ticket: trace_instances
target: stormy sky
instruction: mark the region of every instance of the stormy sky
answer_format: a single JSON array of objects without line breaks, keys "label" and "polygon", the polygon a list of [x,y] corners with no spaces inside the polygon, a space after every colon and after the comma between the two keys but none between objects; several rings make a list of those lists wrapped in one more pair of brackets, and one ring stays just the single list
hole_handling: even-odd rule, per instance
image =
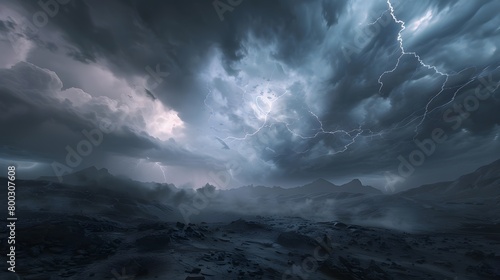
[{"label": "stormy sky", "polygon": [[357,177],[367,184],[390,191],[416,186],[423,183],[452,179],[500,157],[500,96],[498,88],[500,79],[500,2],[495,0],[390,1],[338,0],[246,0],[124,1],[72,0],[13,1],[1,0],[0,5],[0,160],[2,165],[16,163],[21,177],[32,178],[42,175],[55,176],[73,172],[93,165],[141,181],[167,182],[186,187],[198,187],[209,182],[223,189],[249,184],[296,186],[320,177],[340,184]]}]

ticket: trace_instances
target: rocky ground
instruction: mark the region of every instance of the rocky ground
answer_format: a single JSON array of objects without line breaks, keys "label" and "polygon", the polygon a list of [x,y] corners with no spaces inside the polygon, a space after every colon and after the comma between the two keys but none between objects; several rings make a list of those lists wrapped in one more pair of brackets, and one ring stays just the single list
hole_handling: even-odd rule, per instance
[{"label": "rocky ground", "polygon": [[295,217],[259,216],[244,220],[240,219],[229,223],[200,223],[194,224],[170,223],[144,219],[127,223],[112,221],[104,218],[50,213],[34,212],[23,214],[25,218],[18,228],[17,272],[21,279],[192,279],[424,279],[500,279],[500,226],[467,225],[454,231],[408,233],[385,229],[345,224],[341,222],[314,222]]},{"label": "rocky ground", "polygon": [[[259,187],[245,187],[229,191],[216,190],[209,186],[194,190],[177,189],[172,185],[137,182],[112,176],[105,170],[93,169],[71,175],[62,184],[48,179],[16,182],[16,274],[2,270],[0,279],[50,280],[61,279],[110,279],[114,280],[149,279],[188,280],[215,279],[357,279],[361,280],[394,279],[454,279],[500,279],[500,160],[450,182],[436,183],[396,194],[379,194],[355,181],[342,186],[336,186],[324,180],[318,180],[306,186],[290,189]],[[0,229],[0,261],[6,265],[7,226]],[[370,191],[366,194],[344,192],[351,189],[359,192]],[[182,210],[190,207],[189,218]]]}]

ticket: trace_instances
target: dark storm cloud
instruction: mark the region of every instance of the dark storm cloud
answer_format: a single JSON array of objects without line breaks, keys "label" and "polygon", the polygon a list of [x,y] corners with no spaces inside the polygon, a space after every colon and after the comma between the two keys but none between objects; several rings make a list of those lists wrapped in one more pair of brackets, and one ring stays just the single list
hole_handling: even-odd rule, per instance
[{"label": "dark storm cloud", "polygon": [[[175,83],[166,83],[162,85],[160,98],[180,113],[184,120],[193,121],[200,118],[199,110],[192,109],[201,106],[197,92],[204,90],[197,80],[198,72],[211,56],[210,49],[216,47],[223,52],[223,63],[228,73],[235,74],[234,64],[246,53],[242,44],[250,33],[267,44],[273,43],[277,44],[276,58],[298,66],[311,55],[310,50],[324,39],[324,29],[334,24],[347,1],[329,1],[319,2],[312,4],[308,1],[244,1],[230,16],[227,12],[225,22],[220,21],[211,3],[198,1],[108,1],[104,3],[100,1],[74,1],[50,20],[50,26],[62,31],[67,42],[68,53],[77,59],[88,62],[104,59],[110,62],[114,73],[127,77],[134,75],[143,76],[145,66],[161,64],[165,65]],[[21,2],[29,11],[28,15],[41,9],[35,2]],[[116,11],[112,17],[108,16],[109,11]]]},{"label": "dark storm cloud", "polygon": [[[338,74],[332,77],[322,98],[329,101],[329,112],[321,117],[327,120],[337,120],[325,128],[333,131],[339,123],[344,123],[344,127],[354,127],[349,114],[353,109],[371,98],[378,98],[389,102],[391,108],[387,113],[375,115],[367,120],[368,127],[385,132],[382,139],[370,141],[371,150],[355,144],[350,151],[332,158],[328,164],[320,164],[321,158],[309,169],[316,173],[342,173],[349,169],[367,172],[374,169],[383,169],[393,164],[395,156],[399,153],[403,154],[415,148],[413,141],[414,128],[420,120],[413,122],[409,128],[392,130],[392,128],[401,126],[400,122],[415,112],[417,116],[422,114],[429,100],[439,92],[446,77],[419,65],[419,61],[411,55],[403,57],[396,71],[383,76],[381,80],[384,84],[381,93],[377,81],[382,73],[393,69],[400,54],[396,39],[401,26],[393,22],[383,31],[373,36],[360,53],[356,54],[350,63],[343,61],[333,64]],[[403,39],[416,45],[405,46],[407,51],[417,51],[423,60],[431,64],[435,63],[444,73],[455,73],[469,67],[476,67],[470,71],[452,76],[446,84],[446,90],[431,104],[430,109],[446,103],[450,100],[457,88],[466,83],[486,67],[499,65],[499,58],[497,49],[489,56],[484,56],[484,50],[469,50],[464,54],[467,44],[475,45],[475,41],[488,42],[493,46],[498,45],[498,18],[488,11],[498,8],[498,3],[472,1],[466,5],[453,9],[449,18],[444,19],[435,27],[429,27],[421,34],[417,34],[417,40],[412,40],[411,33],[403,33]],[[477,130],[484,126],[488,132],[499,124],[496,114],[499,103],[493,99],[482,105],[480,112],[470,122],[475,120],[475,124],[469,123]],[[412,20],[418,17],[414,11],[416,7],[424,13],[433,6],[414,1],[413,8],[402,5],[396,9],[396,13],[403,11],[400,19],[405,19],[407,30]],[[421,134],[425,137],[430,128],[449,126],[441,118],[446,107],[429,116],[430,122],[424,122],[426,130]],[[480,85],[477,80],[457,93],[464,98]],[[328,146],[328,134],[309,142],[324,143]],[[457,47],[461,49],[459,57],[445,57],[444,52],[456,52]],[[289,161],[279,161],[286,165],[283,169],[290,170]],[[477,145],[490,140],[474,139]],[[399,143],[398,149],[392,152],[394,143]],[[418,80],[427,77],[433,78],[424,82]],[[496,34],[490,30],[496,25]],[[444,9],[443,3],[438,9]],[[449,152],[457,153],[458,149]],[[426,40],[426,44],[419,43]]]},{"label": "dark storm cloud", "polygon": [[[214,144],[197,148],[217,158],[245,158],[243,181],[258,179],[282,182],[287,180],[379,173],[397,168],[397,157],[415,150],[414,140],[428,137],[436,127],[445,129],[452,144],[462,138],[463,146],[441,148],[432,160],[437,162],[463,152],[474,156],[471,146],[485,146],[499,130],[498,98],[488,99],[455,130],[442,117],[455,103],[462,104],[479,87],[487,91],[477,77],[488,75],[496,80],[499,65],[500,21],[496,13],[500,8],[498,1],[392,1],[396,18],[405,22],[405,29],[401,34],[405,50],[419,55],[402,55],[397,38],[402,26],[392,18],[386,1],[268,1],[244,0],[220,19],[211,1],[74,1],[63,7],[35,36],[38,47],[61,53],[88,65],[100,65],[131,84],[135,77],[149,78],[148,90],[169,108],[174,109],[185,124],[188,137],[194,141],[210,130]],[[11,115],[21,115],[16,121],[44,135],[40,138],[49,143],[49,135],[60,135],[60,144],[78,140],[81,129],[96,121],[93,111],[106,116],[109,104],[101,102],[87,106],[86,116],[68,106],[62,109],[40,94],[29,100],[12,94],[12,87],[5,87],[2,94]],[[139,158],[156,158],[161,162],[202,164],[212,157],[196,156],[172,140],[159,144],[148,135],[124,128],[100,148],[109,152]],[[32,88],[26,90],[49,93],[60,86],[49,79],[42,83],[28,74]],[[170,74],[157,87],[145,68],[158,66]],[[36,1],[21,1],[27,19],[40,8]],[[28,142],[14,144],[14,140],[5,138],[4,144],[43,153]],[[74,74],[57,73],[64,85],[72,85],[77,78]],[[262,100],[277,100],[268,114],[262,114]],[[33,51],[27,60],[44,63],[43,55]],[[0,31],[14,28],[10,21],[0,21]],[[222,150],[215,139],[221,139],[230,148]],[[9,70],[2,70],[6,81],[12,80]],[[16,129],[15,134],[27,136],[26,130]],[[419,126],[426,108],[430,112]],[[435,67],[423,67],[421,62]],[[419,134],[414,136],[417,124]]]},{"label": "dark storm cloud", "polygon": [[[30,160],[50,163],[54,161],[64,163],[68,152],[67,147],[77,150],[78,142],[88,139],[82,131],[90,132],[100,128],[103,120],[112,124],[117,122],[120,117],[117,113],[110,114],[111,109],[104,98],[90,102],[87,108],[76,107],[68,99],[64,100],[58,99],[63,84],[54,73],[27,63],[20,63],[10,69],[0,69],[0,93],[2,97],[0,122],[4,128],[11,132],[1,135],[2,154],[15,158],[25,158],[28,152],[31,156]],[[110,132],[104,130],[102,143],[97,144],[94,149],[98,150],[89,157],[100,158],[113,154],[135,158],[149,158],[153,161],[162,162],[166,164],[171,163],[182,166],[206,166],[214,162],[210,157],[193,154],[178,145],[174,140],[160,141],[150,136],[136,131],[132,128],[125,125],[116,128]]]}]

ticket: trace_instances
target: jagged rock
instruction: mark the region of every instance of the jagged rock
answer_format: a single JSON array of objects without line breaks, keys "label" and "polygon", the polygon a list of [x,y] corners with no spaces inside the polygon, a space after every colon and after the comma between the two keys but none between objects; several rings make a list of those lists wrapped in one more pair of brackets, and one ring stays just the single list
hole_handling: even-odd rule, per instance
[{"label": "jagged rock", "polygon": [[192,269],[190,273],[193,274],[197,274],[201,273],[201,269],[196,267]]}]

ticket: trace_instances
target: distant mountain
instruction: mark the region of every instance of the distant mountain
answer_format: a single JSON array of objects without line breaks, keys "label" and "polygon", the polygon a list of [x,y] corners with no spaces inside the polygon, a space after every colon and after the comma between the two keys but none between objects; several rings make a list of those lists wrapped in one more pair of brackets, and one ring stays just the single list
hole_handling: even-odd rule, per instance
[{"label": "distant mountain", "polygon": [[369,195],[382,194],[382,192],[370,186],[363,186],[361,182],[357,179],[341,186],[336,185],[324,179],[321,178],[302,186],[291,188],[256,186],[245,186],[240,188],[224,191],[230,194],[236,194],[242,197],[276,198],[281,201],[286,200],[316,199],[335,199],[346,198],[364,195]]},{"label": "distant mountain", "polygon": [[309,193],[328,192],[334,192],[337,190],[338,186],[324,179],[321,178],[305,185],[293,188],[287,189],[286,188],[287,192],[294,192],[292,193],[299,192]]},{"label": "distant mountain", "polygon": [[[133,180],[123,176],[116,176],[112,174],[105,168],[97,169],[94,165],[76,172],[62,176],[60,181],[58,177],[52,176],[43,176],[38,178],[38,180],[55,182],[60,183],[71,185],[98,186],[123,186],[123,187],[131,185],[136,186],[141,185],[153,187],[159,184],[157,183],[144,183]],[[165,184],[172,189],[176,189],[175,185],[171,184]]]},{"label": "distant mountain", "polygon": [[482,198],[500,198],[500,160],[497,161],[479,168],[473,172],[459,177],[456,181],[441,182],[425,185],[399,193],[400,195],[417,198],[430,199],[462,200]]},{"label": "distant mountain", "polygon": [[319,178],[312,182],[301,187],[312,189],[315,188],[321,188],[325,189],[326,188],[336,187],[336,185],[322,178]]},{"label": "distant mountain", "polygon": [[382,192],[381,191],[370,186],[366,186],[362,185],[361,181],[357,179],[355,179],[339,187],[338,188],[337,190],[341,192],[351,193],[372,194],[382,194]]},{"label": "distant mountain", "polygon": [[111,174],[109,172],[106,168],[98,169],[94,166],[89,167],[76,172],[62,176],[60,181],[58,177],[52,176],[43,176],[37,179],[40,180],[56,182],[59,182],[72,185],[86,185],[90,184],[94,185],[106,180],[113,180],[114,176]]},{"label": "distant mountain", "polygon": [[370,186],[363,186],[359,179],[355,179],[343,185],[338,186],[324,179],[321,178],[303,186],[290,189],[286,189],[290,192],[320,193],[340,193],[363,194],[382,194],[382,192]]},{"label": "distant mountain", "polygon": [[363,186],[360,180],[358,179],[354,179],[349,182],[341,186],[343,187],[350,188],[354,188],[361,187]]},{"label": "distant mountain", "polygon": [[22,191],[23,198],[30,203],[23,209],[27,211],[40,212],[46,215],[59,214],[62,210],[65,215],[83,215],[125,222],[132,220],[149,219],[164,219],[171,216],[174,208],[168,203],[178,192],[173,185],[154,183],[142,183],[123,177],[115,176],[109,173],[107,169],[98,169],[94,167],[90,167],[62,177],[62,183],[57,177],[49,176],[41,177],[36,180],[27,181]]}]

